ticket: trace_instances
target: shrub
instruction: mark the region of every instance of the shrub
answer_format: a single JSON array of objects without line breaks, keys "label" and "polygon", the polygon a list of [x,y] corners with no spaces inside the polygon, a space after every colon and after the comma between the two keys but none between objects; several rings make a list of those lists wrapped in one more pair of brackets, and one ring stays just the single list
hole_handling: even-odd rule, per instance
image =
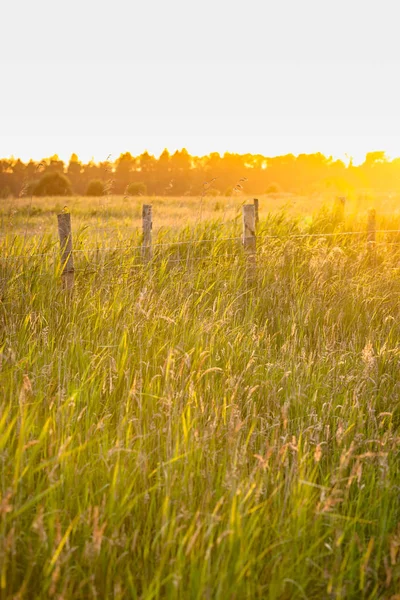
[{"label": "shrub", "polygon": [[220,195],[220,193],[218,189],[214,188],[210,188],[206,193],[207,196],[216,197]]},{"label": "shrub", "polygon": [[34,187],[33,191],[33,195],[38,196],[67,196],[72,194],[72,188],[69,179],[63,174],[57,172],[45,173]]},{"label": "shrub", "polygon": [[229,186],[231,187],[228,187],[225,191],[225,197],[229,197],[232,196],[233,192],[233,187]]},{"label": "shrub", "polygon": [[127,186],[125,191],[126,195],[131,196],[137,196],[146,195],[147,189],[145,183],[139,182],[134,182],[136,183],[131,183]]},{"label": "shrub", "polygon": [[97,197],[103,196],[105,193],[105,187],[104,183],[100,180],[93,180],[89,182],[89,183],[86,190],[86,196]]}]

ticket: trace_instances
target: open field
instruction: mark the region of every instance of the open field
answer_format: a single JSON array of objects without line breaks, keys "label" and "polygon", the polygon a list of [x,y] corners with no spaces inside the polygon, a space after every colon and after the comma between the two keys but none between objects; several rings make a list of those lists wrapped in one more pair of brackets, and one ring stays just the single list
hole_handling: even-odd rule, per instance
[{"label": "open field", "polygon": [[[2,237],[7,233],[41,236],[52,233],[56,235],[56,215],[66,205],[72,214],[74,231],[86,227],[95,235],[111,236],[113,232],[119,235],[130,235],[132,230],[141,226],[141,207],[145,202],[153,205],[154,230],[175,229],[207,223],[211,221],[226,224],[235,219],[241,220],[241,206],[252,199],[243,195],[221,196],[215,197],[207,195],[203,197],[138,197],[106,196],[99,198],[76,196],[69,198],[8,198],[0,201],[0,233]],[[311,216],[324,208],[332,209],[332,195],[317,195],[309,197],[286,194],[259,195],[261,220],[271,213],[284,212],[308,223]],[[370,207],[374,207],[380,215],[398,218],[400,211],[400,194],[380,196],[365,192],[360,192],[347,198],[346,213],[352,221],[362,218]]]},{"label": "open field", "polygon": [[[326,201],[260,196],[261,216],[256,275],[249,278],[240,244],[242,198],[103,200],[15,199],[1,204],[0,283],[0,599],[24,598],[245,599],[398,598],[400,575],[400,382],[400,233],[378,234],[376,250],[367,251],[365,235],[341,236],[342,231],[365,231],[365,211],[372,203],[378,209],[378,229],[400,230],[396,199],[350,199],[345,223],[335,222],[329,211],[319,210]],[[55,213],[65,204],[71,209],[76,253],[76,287],[71,295],[60,287],[60,265],[54,255],[57,231]],[[101,238],[109,246],[140,244],[141,202],[152,202],[156,242],[168,242],[149,265],[142,265],[129,245],[117,250],[92,251]],[[295,234],[334,233],[339,235],[291,238]]]}]

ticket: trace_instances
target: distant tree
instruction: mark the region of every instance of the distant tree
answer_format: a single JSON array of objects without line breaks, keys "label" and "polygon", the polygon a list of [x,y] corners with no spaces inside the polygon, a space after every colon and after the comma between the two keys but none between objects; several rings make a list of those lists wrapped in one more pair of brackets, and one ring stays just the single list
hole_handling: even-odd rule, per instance
[{"label": "distant tree", "polygon": [[167,194],[171,187],[171,178],[172,180],[170,169],[170,155],[168,150],[164,149],[159,158],[156,164],[155,171],[156,188],[155,190],[157,194]]},{"label": "distant tree", "polygon": [[68,178],[64,175],[58,172],[52,172],[48,173],[45,173],[37,183],[33,190],[33,195],[38,196],[67,196],[72,194],[71,184]]},{"label": "distant tree", "polygon": [[76,153],[72,153],[69,163],[67,167],[66,173],[68,177],[71,182],[72,187],[75,192],[82,193],[85,189],[85,183],[82,177],[82,164],[79,159]]},{"label": "distant tree", "polygon": [[162,167],[168,169],[170,160],[170,154],[168,150],[168,149],[165,148],[161,154],[158,160],[158,164],[164,166]]},{"label": "distant tree", "polygon": [[89,182],[89,183],[86,190],[86,196],[97,197],[103,196],[105,193],[105,187],[104,183],[100,180],[93,180]]},{"label": "distant tree", "polygon": [[157,162],[153,155],[151,155],[146,151],[145,150],[138,158],[139,170],[140,168],[141,173],[148,175],[152,174],[154,172],[155,168]]},{"label": "distant tree", "polygon": [[136,165],[136,159],[132,156],[130,152],[125,152],[120,155],[115,164],[116,165],[115,170],[116,190],[114,190],[118,193],[122,193],[126,188],[129,183],[132,179],[132,174],[134,173]]},{"label": "distant tree", "polygon": [[132,183],[131,183],[127,186],[125,191],[126,195],[131,196],[137,196],[146,195],[147,191],[147,187],[146,187],[145,183],[139,182],[134,182]]},{"label": "distant tree", "polygon": [[27,165],[26,166],[24,172],[24,179],[30,181],[34,181],[34,180],[38,173],[38,165],[31,159]]},{"label": "distant tree", "polygon": [[169,167],[171,179],[173,180],[173,188],[170,190],[172,194],[177,195],[183,194],[191,188],[191,158],[187,150],[184,147],[181,151],[177,150],[169,159]]},{"label": "distant tree", "polygon": [[82,165],[78,158],[77,154],[73,153],[70,158],[70,160],[67,169],[68,176],[72,178],[73,177],[77,177],[81,174]]},{"label": "distant tree", "polygon": [[378,163],[383,163],[387,161],[386,155],[385,151],[375,151],[371,152],[367,152],[366,156],[364,165],[369,166],[371,166]]},{"label": "distant tree", "polygon": [[46,160],[47,166],[46,172],[56,172],[62,174],[64,173],[64,170],[65,166],[63,161],[59,159],[58,155],[54,153],[54,155],[50,157]]}]

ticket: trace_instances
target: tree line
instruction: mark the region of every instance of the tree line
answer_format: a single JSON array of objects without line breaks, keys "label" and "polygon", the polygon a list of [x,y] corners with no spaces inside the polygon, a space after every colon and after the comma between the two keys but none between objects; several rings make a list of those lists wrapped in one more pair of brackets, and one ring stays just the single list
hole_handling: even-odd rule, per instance
[{"label": "tree line", "polygon": [[191,156],[185,148],[172,154],[166,150],[157,158],[146,152],[134,157],[130,152],[123,153],[115,160],[108,159],[98,163],[91,161],[84,163],[73,153],[67,165],[55,155],[37,162],[31,160],[25,163],[18,158],[0,159],[0,197],[15,196],[69,195],[74,194],[100,196],[108,194],[147,195],[168,195],[172,196],[209,194],[214,195],[230,195],[234,192],[244,191],[249,194],[277,193],[284,192],[304,194],[327,190],[333,193],[347,193],[354,189],[365,189],[377,191],[396,191],[400,189],[400,157],[390,161],[383,151],[369,152],[361,165],[355,166],[351,160],[347,165],[342,161],[327,157],[320,153],[266,157],[258,154],[212,153],[206,156]]}]

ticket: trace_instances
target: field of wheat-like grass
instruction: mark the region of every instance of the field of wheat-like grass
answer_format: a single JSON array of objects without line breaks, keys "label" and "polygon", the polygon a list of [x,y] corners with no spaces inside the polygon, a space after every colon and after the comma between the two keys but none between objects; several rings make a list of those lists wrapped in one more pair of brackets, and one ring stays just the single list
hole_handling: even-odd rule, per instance
[{"label": "field of wheat-like grass", "polygon": [[[75,288],[70,294],[61,287],[54,201],[25,201],[3,207],[0,252],[0,599],[163,599],[245,599],[398,598],[400,586],[400,233],[378,233],[375,247],[366,249],[365,214],[355,212],[340,223],[326,209],[306,218],[283,210],[272,212],[261,206],[256,271],[249,273],[241,244],[240,200],[224,214],[226,200],[211,199],[199,207],[191,223],[158,220],[152,261],[144,265],[140,250],[140,232],[114,206],[99,208],[101,221],[81,207],[71,208],[75,254]],[[399,214],[378,216],[378,230],[400,230]],[[115,231],[93,236],[103,226]]]}]

